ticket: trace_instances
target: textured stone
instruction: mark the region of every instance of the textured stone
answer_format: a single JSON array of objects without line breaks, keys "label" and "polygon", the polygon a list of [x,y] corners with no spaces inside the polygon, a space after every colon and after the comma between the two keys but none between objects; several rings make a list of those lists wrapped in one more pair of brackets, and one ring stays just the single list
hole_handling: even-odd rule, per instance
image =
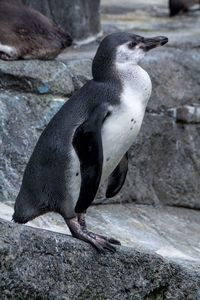
[{"label": "textured stone", "polygon": [[91,78],[91,59],[84,59],[82,60],[72,60],[67,62],[55,61],[25,61],[7,62],[1,61],[0,66],[0,103],[1,121],[0,134],[1,138],[0,173],[0,201],[14,201],[21,182],[23,171],[39,136],[50,119],[57,111],[66,100],[66,95],[70,95],[76,90],[80,88],[87,80]]},{"label": "textured stone", "polygon": [[159,115],[147,115],[144,122],[142,131],[138,141],[132,148],[130,154],[131,163],[130,164],[130,176],[128,180],[128,184],[131,191],[129,195],[138,202],[149,203],[150,198],[154,204],[164,203],[165,204],[200,208],[200,192],[198,187],[200,180],[200,148],[199,125],[195,126],[191,125],[187,126],[175,123],[174,119],[169,119],[165,116]]},{"label": "textured stone", "polygon": [[78,40],[82,40],[86,39],[90,37],[94,37],[99,34],[101,30],[100,21],[100,0],[72,0],[74,1],[68,0],[58,0],[60,1],[52,0],[23,0],[24,4],[30,5],[41,12],[45,15],[52,19],[64,29],[72,35],[74,39]]},{"label": "textured stone", "polygon": [[54,97],[50,95],[39,96],[27,93],[8,92],[0,92],[0,112],[1,116],[0,137],[1,152],[0,159],[0,201],[13,201],[19,188],[23,172],[28,159],[39,136],[49,120],[65,101],[65,98],[58,97]]},{"label": "textured stone", "polygon": [[[94,232],[111,236],[121,241],[121,244],[132,248],[141,247],[158,254],[165,258],[178,262],[183,265],[196,265],[197,269],[200,265],[200,253],[199,232],[200,220],[198,211],[191,209],[165,206],[161,207],[156,207],[149,205],[138,205],[131,203],[129,204],[116,204],[96,205],[89,208],[86,217],[88,228]],[[27,223],[28,226],[45,229],[65,234],[71,234],[64,220],[59,214],[52,213],[48,213]],[[13,213],[13,207],[6,204],[0,203],[0,218],[11,221]]]},{"label": "textured stone", "polygon": [[148,106],[149,109],[157,111],[161,111],[168,108],[177,107],[186,104],[191,105],[192,103],[199,102],[199,77],[198,75],[200,71],[200,55],[199,51],[190,49],[191,50],[185,49],[167,48],[154,50],[150,55],[146,55],[145,59],[143,60],[142,65],[145,69],[150,74],[152,81],[153,86],[151,99],[150,100]]},{"label": "textured stone", "polygon": [[87,59],[82,61],[73,61],[68,63],[68,64],[61,61],[39,61],[35,60],[31,61],[19,61],[9,62],[1,61],[0,66],[0,89],[14,90],[38,94],[46,94],[59,95],[63,96],[70,95],[78,88],[82,85],[88,80],[91,75],[91,71],[89,67],[91,66],[91,61]]},{"label": "textured stone", "polygon": [[188,267],[180,265],[164,259],[152,252],[139,248],[131,249],[120,247],[114,255],[107,253],[103,255],[98,254],[90,245],[67,236],[46,231],[32,229],[25,226],[17,226],[2,220],[0,222],[0,255],[1,259],[0,288],[1,300],[14,299],[79,299],[131,299],[140,300],[144,299],[148,300],[153,299],[168,299],[181,300],[185,299],[198,300],[200,296],[200,277],[199,270],[192,265]]}]

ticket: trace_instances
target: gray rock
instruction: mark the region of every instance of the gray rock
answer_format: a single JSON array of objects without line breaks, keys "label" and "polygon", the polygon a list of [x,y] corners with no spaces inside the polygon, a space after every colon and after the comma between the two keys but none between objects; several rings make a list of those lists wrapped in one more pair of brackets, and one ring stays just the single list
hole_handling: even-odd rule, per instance
[{"label": "gray rock", "polygon": [[14,92],[0,92],[0,112],[1,116],[0,137],[1,152],[0,159],[0,201],[12,201],[14,200],[19,189],[24,169],[39,136],[50,119],[65,101],[65,99],[60,97],[54,97],[50,95],[39,96],[31,94],[27,94]]},{"label": "gray rock", "polygon": [[98,254],[90,245],[67,236],[46,231],[32,229],[25,226],[17,226],[5,221],[0,220],[0,250],[1,262],[0,285],[1,299],[60,299],[131,299],[140,300],[144,299],[148,300],[153,299],[170,299],[181,300],[185,299],[198,300],[200,296],[200,274],[198,269],[194,266],[182,266],[162,258],[151,251],[146,251],[142,249],[131,249],[120,247],[114,255],[107,253],[103,255]]},{"label": "gray rock", "polygon": [[1,60],[0,67],[0,111],[1,115],[0,140],[1,149],[0,162],[0,201],[14,201],[20,186],[25,166],[31,154],[39,136],[51,118],[66,100],[66,95],[70,95],[76,90],[80,88],[87,80],[91,78],[91,59],[76,60],[75,59],[67,62],[57,61],[17,61],[9,63]]},{"label": "gray rock", "polygon": [[153,86],[152,95],[148,105],[149,110],[161,111],[169,108],[176,107],[187,104],[190,105],[193,103],[199,103],[199,77],[198,75],[200,71],[200,55],[199,51],[190,49],[190,50],[185,49],[167,48],[168,47],[160,49],[154,50],[151,54],[146,56],[142,63],[142,65],[145,69],[150,74],[152,81]]},{"label": "gray rock", "polygon": [[101,32],[100,17],[100,0],[86,0],[88,1],[80,0],[72,0],[74,1],[66,0],[58,0],[60,1],[52,0],[23,0],[24,4],[30,5],[41,12],[45,15],[52,19],[64,29],[70,33],[74,39],[79,40],[83,40],[88,38],[97,36]]},{"label": "gray rock", "polygon": [[20,91],[31,93],[40,94],[47,94],[63,96],[67,96],[71,95],[74,91],[86,82],[91,76],[91,60],[87,59],[80,61],[74,60],[70,62],[66,63],[59,61],[39,61],[35,60],[31,61],[14,61],[9,63],[1,60],[0,67],[0,89]]},{"label": "gray rock", "polygon": [[[164,258],[169,259],[182,265],[193,265],[200,266],[200,253],[199,232],[200,220],[198,211],[191,209],[165,206],[156,208],[151,205],[138,205],[132,203],[128,204],[95,205],[89,208],[86,217],[88,228],[94,232],[113,237],[121,241],[121,244],[132,248],[139,247],[160,255]],[[27,223],[28,226],[45,229],[65,234],[71,234],[64,220],[60,215],[53,213],[48,213]],[[13,207],[6,204],[0,203],[0,218],[11,221],[13,213]]]}]

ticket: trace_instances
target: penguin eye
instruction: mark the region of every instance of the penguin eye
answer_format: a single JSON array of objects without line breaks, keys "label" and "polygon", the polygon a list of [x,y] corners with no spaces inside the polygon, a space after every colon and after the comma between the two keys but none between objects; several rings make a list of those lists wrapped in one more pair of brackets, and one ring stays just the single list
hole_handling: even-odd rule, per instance
[{"label": "penguin eye", "polygon": [[130,49],[134,48],[137,44],[137,43],[133,41],[128,44],[129,49]]}]

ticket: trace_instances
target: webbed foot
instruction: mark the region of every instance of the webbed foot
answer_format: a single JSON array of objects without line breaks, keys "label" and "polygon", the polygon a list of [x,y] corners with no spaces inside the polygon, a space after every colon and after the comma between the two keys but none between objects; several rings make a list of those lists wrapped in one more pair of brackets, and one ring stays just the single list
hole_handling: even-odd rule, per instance
[{"label": "webbed foot", "polygon": [[91,244],[100,252],[105,252],[105,250],[111,251],[113,254],[116,250],[115,246],[111,245],[114,244],[118,245],[121,243],[120,242],[112,238],[108,238],[98,234],[96,234],[92,232],[87,230],[86,224],[85,221],[85,216],[84,219],[82,214],[78,216],[67,220],[67,224],[73,236],[77,238],[85,241]]},{"label": "webbed foot", "polygon": [[[107,237],[103,235],[94,233],[90,231],[87,232],[91,235],[94,235],[99,238],[102,239],[103,239],[108,242],[112,244],[119,245],[121,245],[120,241],[117,240],[111,237]],[[82,228],[85,229],[87,228],[85,217],[85,213],[82,213],[78,215],[78,221]]]}]

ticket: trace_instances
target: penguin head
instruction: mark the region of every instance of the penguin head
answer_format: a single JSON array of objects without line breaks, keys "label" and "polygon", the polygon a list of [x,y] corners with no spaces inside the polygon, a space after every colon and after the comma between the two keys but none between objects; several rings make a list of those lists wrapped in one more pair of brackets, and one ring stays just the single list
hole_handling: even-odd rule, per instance
[{"label": "penguin head", "polygon": [[144,56],[146,52],[152,49],[165,44],[168,42],[168,38],[163,36],[159,36],[151,38],[145,38],[141,36],[129,33],[121,32],[117,32],[119,33],[114,33],[107,36],[101,42],[93,61],[93,65],[92,70],[94,79],[98,79],[109,76],[109,77],[113,74],[114,70],[114,66],[118,63],[124,64],[127,63],[137,64]]}]

